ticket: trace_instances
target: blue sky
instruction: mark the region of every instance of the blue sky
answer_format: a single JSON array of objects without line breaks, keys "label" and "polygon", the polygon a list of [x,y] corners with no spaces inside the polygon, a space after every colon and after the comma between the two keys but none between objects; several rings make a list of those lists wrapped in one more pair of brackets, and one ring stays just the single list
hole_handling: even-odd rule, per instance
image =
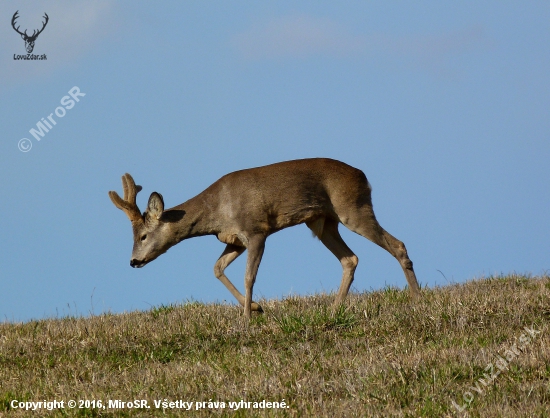
[{"label": "blue sky", "polygon": [[[406,244],[420,282],[425,286],[443,285],[485,275],[515,272],[542,273],[550,268],[550,187],[550,5],[547,1],[395,2],[380,1],[318,2],[144,2],[100,1],[3,1],[0,5],[0,113],[3,126],[0,147],[0,284],[0,319],[5,321],[141,309],[188,300],[235,302],[213,273],[213,265],[225,246],[212,236],[184,241],[141,270],[129,268],[132,241],[130,221],[108,200],[108,190],[122,191],[120,176],[127,171],[144,187],[137,200],[142,211],[151,192],[162,192],[167,208],[184,202],[230,171],[292,159],[321,156],[338,159],[363,170],[372,184],[374,208],[381,225]],[[302,224],[269,237],[255,288],[256,298],[336,291],[341,277],[340,263]],[[406,285],[400,266],[387,252],[342,227],[341,234],[360,259],[353,288],[359,291]],[[13,60],[25,53],[24,42],[9,24],[17,9],[20,28],[39,29],[45,11],[50,21],[36,41],[34,54],[47,54],[47,61]],[[76,85],[84,95],[38,142],[28,131],[56,110],[63,97]],[[226,270],[230,279],[243,290],[244,255]],[[30,140],[33,149],[24,153],[17,148],[22,137]]]}]

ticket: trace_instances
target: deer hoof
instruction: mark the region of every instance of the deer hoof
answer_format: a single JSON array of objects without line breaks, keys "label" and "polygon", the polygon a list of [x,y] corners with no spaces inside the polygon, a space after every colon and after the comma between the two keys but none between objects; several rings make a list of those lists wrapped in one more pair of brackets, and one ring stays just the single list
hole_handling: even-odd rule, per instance
[{"label": "deer hoof", "polygon": [[258,303],[254,302],[252,302],[251,307],[251,311],[255,311],[261,313],[263,313],[264,312],[262,308]]}]

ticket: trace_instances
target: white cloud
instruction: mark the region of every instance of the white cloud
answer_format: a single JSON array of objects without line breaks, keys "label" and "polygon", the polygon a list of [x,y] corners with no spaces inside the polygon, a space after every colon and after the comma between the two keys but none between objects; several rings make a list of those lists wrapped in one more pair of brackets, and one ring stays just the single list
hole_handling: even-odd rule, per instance
[{"label": "white cloud", "polygon": [[278,58],[289,56],[296,57],[302,57],[319,54],[347,54],[355,52],[361,49],[363,41],[360,37],[353,36],[342,27],[329,19],[304,16],[288,16],[275,19],[263,25],[257,25],[245,32],[235,36],[232,43],[243,55],[251,59]]},{"label": "white cloud", "polygon": [[362,34],[354,33],[344,25],[326,18],[318,18],[302,15],[281,17],[259,24],[255,24],[252,28],[233,37],[232,44],[241,55],[251,60],[256,60],[292,58],[306,58],[314,55],[343,57],[348,56],[361,57],[378,62],[395,63],[396,60],[419,66],[440,70],[444,67],[449,57],[474,50],[487,47],[489,42],[481,27],[471,27],[453,32],[425,34],[395,35],[388,33],[367,31]]}]

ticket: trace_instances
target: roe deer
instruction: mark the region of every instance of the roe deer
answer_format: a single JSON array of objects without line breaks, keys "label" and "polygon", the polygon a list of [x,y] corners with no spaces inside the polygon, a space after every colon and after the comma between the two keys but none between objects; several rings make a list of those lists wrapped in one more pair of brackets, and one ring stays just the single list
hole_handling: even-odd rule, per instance
[{"label": "roe deer", "polygon": [[[233,172],[222,177],[197,196],[175,207],[165,210],[162,196],[155,191],[149,197],[147,209],[142,216],[136,203],[136,195],[142,188],[136,185],[129,173],[122,177],[124,196],[122,200],[114,190],[108,193],[115,206],[124,211],[131,221],[134,235],[134,243],[130,266],[142,267],[184,239],[206,235],[216,235],[219,240],[227,245],[214,267],[215,276],[222,282],[244,308],[244,314],[248,319],[253,311],[263,312],[261,306],[252,301],[253,287],[267,237],[284,228],[305,223],[320,240],[340,261],[343,268],[342,281],[333,306],[339,306],[347,296],[359,260],[342,239],[338,231],[339,222],[386,250],[398,260],[403,270],[413,297],[420,295],[420,289],[404,244],[385,231],[375,218],[371,200],[371,187],[363,172],[339,161],[323,158],[313,158],[285,162]],[[245,276],[245,296],[241,294],[224,274],[225,268],[246,250],[248,254]]]}]

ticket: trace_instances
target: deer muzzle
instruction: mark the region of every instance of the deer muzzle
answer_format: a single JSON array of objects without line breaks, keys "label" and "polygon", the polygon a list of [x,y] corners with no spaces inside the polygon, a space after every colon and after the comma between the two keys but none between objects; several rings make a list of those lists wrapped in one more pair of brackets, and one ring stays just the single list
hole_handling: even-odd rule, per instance
[{"label": "deer muzzle", "polygon": [[140,268],[146,265],[147,263],[148,262],[138,260],[134,258],[130,260],[130,266],[134,268]]}]

